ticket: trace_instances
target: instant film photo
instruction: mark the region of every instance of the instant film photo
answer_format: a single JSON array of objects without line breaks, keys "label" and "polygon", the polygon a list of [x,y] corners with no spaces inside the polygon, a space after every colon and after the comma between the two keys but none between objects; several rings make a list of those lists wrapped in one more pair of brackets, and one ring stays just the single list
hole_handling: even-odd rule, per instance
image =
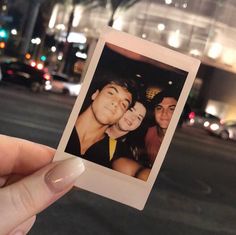
[{"label": "instant film photo", "polygon": [[101,35],[86,71],[80,93],[76,100],[56,153],[54,160],[60,160],[72,157],[80,157],[84,164],[86,170],[77,181],[75,186],[117,201],[141,210],[143,209],[164,159],[193,82],[200,63],[198,60],[147,41],[107,27]]}]

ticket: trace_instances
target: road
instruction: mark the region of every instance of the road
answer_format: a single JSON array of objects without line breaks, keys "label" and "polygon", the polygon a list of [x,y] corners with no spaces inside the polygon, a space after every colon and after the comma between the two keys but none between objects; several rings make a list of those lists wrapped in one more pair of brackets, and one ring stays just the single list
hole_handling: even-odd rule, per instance
[{"label": "road", "polygon": [[[231,235],[236,234],[236,186],[235,180],[236,164],[236,142],[224,141],[206,134],[203,130],[188,127],[184,127],[177,130],[175,134],[160,172],[145,208],[142,212],[110,200],[82,190],[74,189],[49,208],[38,215],[37,221],[30,234],[34,235],[45,234],[43,235],[78,234],[88,235],[93,234],[133,234],[140,235],[144,234],[183,235]],[[0,85],[0,108],[1,112],[0,119],[0,133],[24,138],[55,147],[58,145],[61,135],[74,102],[74,98],[50,93],[34,94],[22,88]]]},{"label": "road", "polygon": [[48,145],[52,147],[57,147],[58,144],[71,110],[74,103],[75,98],[58,94],[46,93],[33,93],[25,88],[5,84],[1,84],[0,89],[1,100],[0,98],[1,115],[0,119],[2,124],[0,128],[1,133],[6,133],[11,135],[28,139],[37,142]]}]

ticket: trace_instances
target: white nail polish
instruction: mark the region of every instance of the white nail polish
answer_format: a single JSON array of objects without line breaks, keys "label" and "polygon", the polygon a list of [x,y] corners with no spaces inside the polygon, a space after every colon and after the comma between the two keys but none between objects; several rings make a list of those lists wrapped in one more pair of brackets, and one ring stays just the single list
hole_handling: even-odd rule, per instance
[{"label": "white nail polish", "polygon": [[52,192],[58,193],[73,185],[73,184],[76,180],[84,171],[85,170],[84,165],[81,159],[76,157],[74,157],[63,161],[58,164],[48,172],[45,176],[45,181],[49,187]]}]

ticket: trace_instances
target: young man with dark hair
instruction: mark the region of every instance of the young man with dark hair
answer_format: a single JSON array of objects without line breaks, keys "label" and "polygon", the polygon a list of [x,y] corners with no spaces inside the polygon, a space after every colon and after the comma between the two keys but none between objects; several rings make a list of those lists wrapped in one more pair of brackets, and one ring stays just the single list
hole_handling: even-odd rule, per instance
[{"label": "young man with dark hair", "polygon": [[135,85],[133,81],[129,80],[120,79],[118,80],[111,80],[102,87],[94,92],[91,97],[92,102],[86,110],[79,115],[74,128],[71,135],[65,151],[68,153],[81,157],[85,159],[107,167],[111,167],[111,164],[109,154],[109,138],[105,132],[108,127],[116,123],[123,115],[134,103],[136,98],[135,89]]}]

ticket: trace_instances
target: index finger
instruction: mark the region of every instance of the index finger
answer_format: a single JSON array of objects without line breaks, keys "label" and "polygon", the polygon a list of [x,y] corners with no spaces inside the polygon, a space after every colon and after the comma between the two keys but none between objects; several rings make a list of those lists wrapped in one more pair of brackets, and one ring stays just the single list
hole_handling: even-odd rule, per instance
[{"label": "index finger", "polygon": [[41,168],[51,162],[55,153],[55,149],[42,145],[25,140],[7,136],[3,135],[0,135],[0,176],[8,175],[13,173],[16,174],[23,174],[27,175]]}]

